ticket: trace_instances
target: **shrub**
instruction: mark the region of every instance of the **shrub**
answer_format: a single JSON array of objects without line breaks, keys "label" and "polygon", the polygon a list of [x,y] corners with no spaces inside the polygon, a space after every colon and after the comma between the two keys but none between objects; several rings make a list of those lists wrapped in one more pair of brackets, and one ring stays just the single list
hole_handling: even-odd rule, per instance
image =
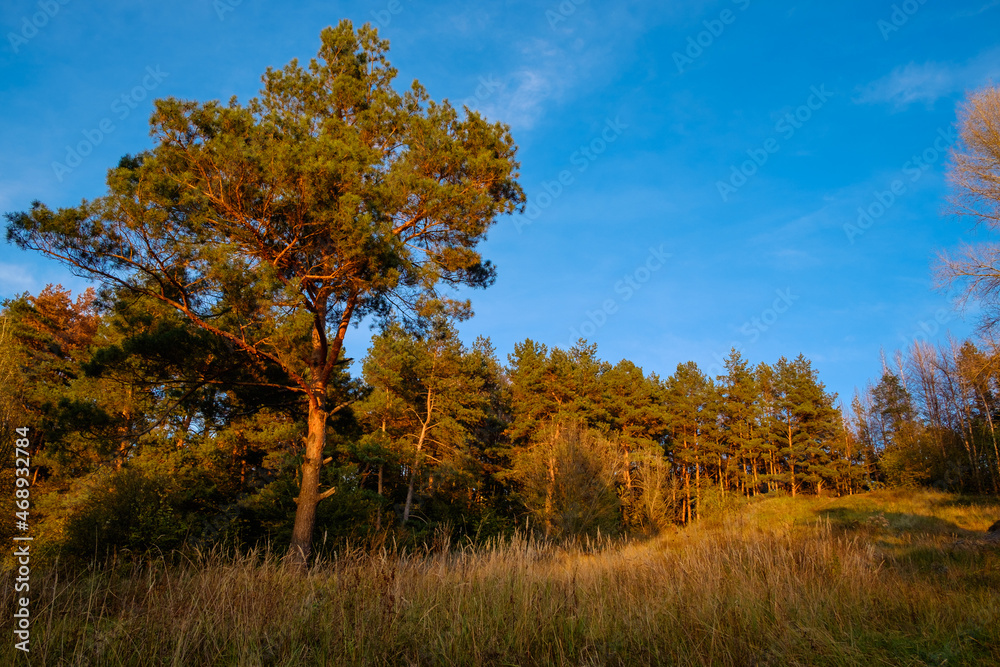
[{"label": "shrub", "polygon": [[167,551],[180,545],[187,532],[186,523],[176,510],[167,484],[160,478],[132,467],[124,467],[110,475],[105,483],[96,488],[68,520],[66,530],[65,555],[70,558],[104,557],[110,554],[126,550],[136,553],[143,553],[155,547]]}]

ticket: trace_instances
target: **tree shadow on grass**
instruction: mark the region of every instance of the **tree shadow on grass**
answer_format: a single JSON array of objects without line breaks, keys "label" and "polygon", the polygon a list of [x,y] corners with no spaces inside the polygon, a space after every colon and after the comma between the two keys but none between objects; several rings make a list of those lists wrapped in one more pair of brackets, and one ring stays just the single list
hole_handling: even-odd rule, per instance
[{"label": "tree shadow on grass", "polygon": [[815,512],[820,518],[830,521],[834,527],[844,532],[851,532],[863,530],[876,533],[881,532],[888,534],[918,536],[945,536],[957,538],[969,538],[984,535],[979,531],[974,531],[963,528],[951,521],[932,516],[911,513],[864,510],[849,508],[829,508]]},{"label": "tree shadow on grass", "polygon": [[969,495],[962,495],[960,496],[954,496],[938,498],[931,501],[934,506],[943,507],[958,507],[965,508],[977,506],[987,507],[996,510],[998,518],[1000,518],[1000,497]]},{"label": "tree shadow on grass", "polygon": [[1000,589],[1000,541],[993,540],[986,532],[966,529],[953,522],[936,517],[912,513],[867,511],[848,508],[829,508],[815,512],[820,519],[829,521],[836,532],[849,537],[858,537],[875,545],[890,567],[923,581],[934,581],[939,585],[971,591],[991,591]]}]

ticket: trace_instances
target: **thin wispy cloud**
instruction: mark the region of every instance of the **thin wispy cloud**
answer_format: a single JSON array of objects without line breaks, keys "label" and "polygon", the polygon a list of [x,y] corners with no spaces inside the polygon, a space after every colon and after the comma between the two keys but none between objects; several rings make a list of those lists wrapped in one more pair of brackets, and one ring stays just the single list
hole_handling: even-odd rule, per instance
[{"label": "thin wispy cloud", "polygon": [[977,9],[969,10],[959,13],[958,16],[965,18],[977,16],[989,10],[993,9],[1000,8],[1000,0],[990,0]]},{"label": "thin wispy cloud", "polygon": [[501,119],[515,129],[531,129],[550,104],[559,102],[567,91],[578,83],[576,59],[563,49],[546,40],[537,39],[529,42],[521,50],[522,63],[505,74],[480,77],[475,94],[461,103],[478,110],[490,119]]},{"label": "thin wispy cloud", "polygon": [[916,102],[922,102],[931,105],[937,100],[955,91],[955,71],[947,66],[936,63],[927,63],[920,65],[911,63],[903,67],[898,68],[889,75],[870,84],[860,96],[859,102],[872,104],[887,103],[898,109],[903,109]]},{"label": "thin wispy cloud", "polygon": [[487,117],[493,119],[502,119],[506,123],[517,129],[531,129],[544,111],[546,103],[555,96],[557,87],[549,73],[542,70],[525,69],[507,74],[499,81],[494,80],[491,85],[496,86],[496,90],[481,101],[474,99],[469,106],[477,108]]},{"label": "thin wispy cloud", "polygon": [[991,82],[995,82],[1000,74],[1000,49],[994,48],[960,64],[929,62],[921,64],[912,63],[896,68],[892,73],[865,86],[854,99],[860,104],[888,104],[901,111],[918,102],[931,107],[939,100]]}]

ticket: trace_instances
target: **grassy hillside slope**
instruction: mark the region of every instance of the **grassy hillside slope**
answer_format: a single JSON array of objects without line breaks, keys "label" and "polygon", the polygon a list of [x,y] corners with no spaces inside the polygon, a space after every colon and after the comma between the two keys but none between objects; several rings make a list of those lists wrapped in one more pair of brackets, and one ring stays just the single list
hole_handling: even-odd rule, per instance
[{"label": "grassy hillside slope", "polygon": [[[235,560],[205,555],[178,567],[156,562],[128,570],[108,568],[71,577],[34,572],[33,637],[31,664],[102,665],[846,665],[1000,665],[1000,541],[987,539],[986,528],[1000,517],[996,501],[925,492],[890,491],[843,498],[779,497],[732,504],[695,524],[643,542],[551,546],[520,538],[478,549],[447,548],[421,555],[342,553],[302,578],[285,573],[271,556],[253,556]],[[4,590],[12,591],[11,575],[3,575]],[[5,595],[5,615],[11,613],[10,595]],[[0,654],[14,652],[7,640]]]}]

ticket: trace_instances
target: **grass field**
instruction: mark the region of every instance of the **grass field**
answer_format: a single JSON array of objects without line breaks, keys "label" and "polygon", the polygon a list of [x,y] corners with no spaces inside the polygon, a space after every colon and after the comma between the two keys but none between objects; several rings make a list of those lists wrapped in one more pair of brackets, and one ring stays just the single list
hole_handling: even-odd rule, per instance
[{"label": "grass field", "polygon": [[[1000,665],[1000,541],[986,539],[985,529],[1000,517],[998,502],[929,492],[892,491],[840,498],[762,498],[646,541],[586,543],[559,547],[520,537],[475,548],[454,547],[417,555],[347,551],[317,565],[304,578],[284,571],[275,558],[260,553],[236,559],[207,554],[170,567],[160,561],[133,568],[105,568],[71,576],[38,570],[32,574],[32,665],[901,665]],[[5,614],[10,619],[13,578],[3,574]],[[0,662],[15,664],[10,638],[0,650]]]}]

